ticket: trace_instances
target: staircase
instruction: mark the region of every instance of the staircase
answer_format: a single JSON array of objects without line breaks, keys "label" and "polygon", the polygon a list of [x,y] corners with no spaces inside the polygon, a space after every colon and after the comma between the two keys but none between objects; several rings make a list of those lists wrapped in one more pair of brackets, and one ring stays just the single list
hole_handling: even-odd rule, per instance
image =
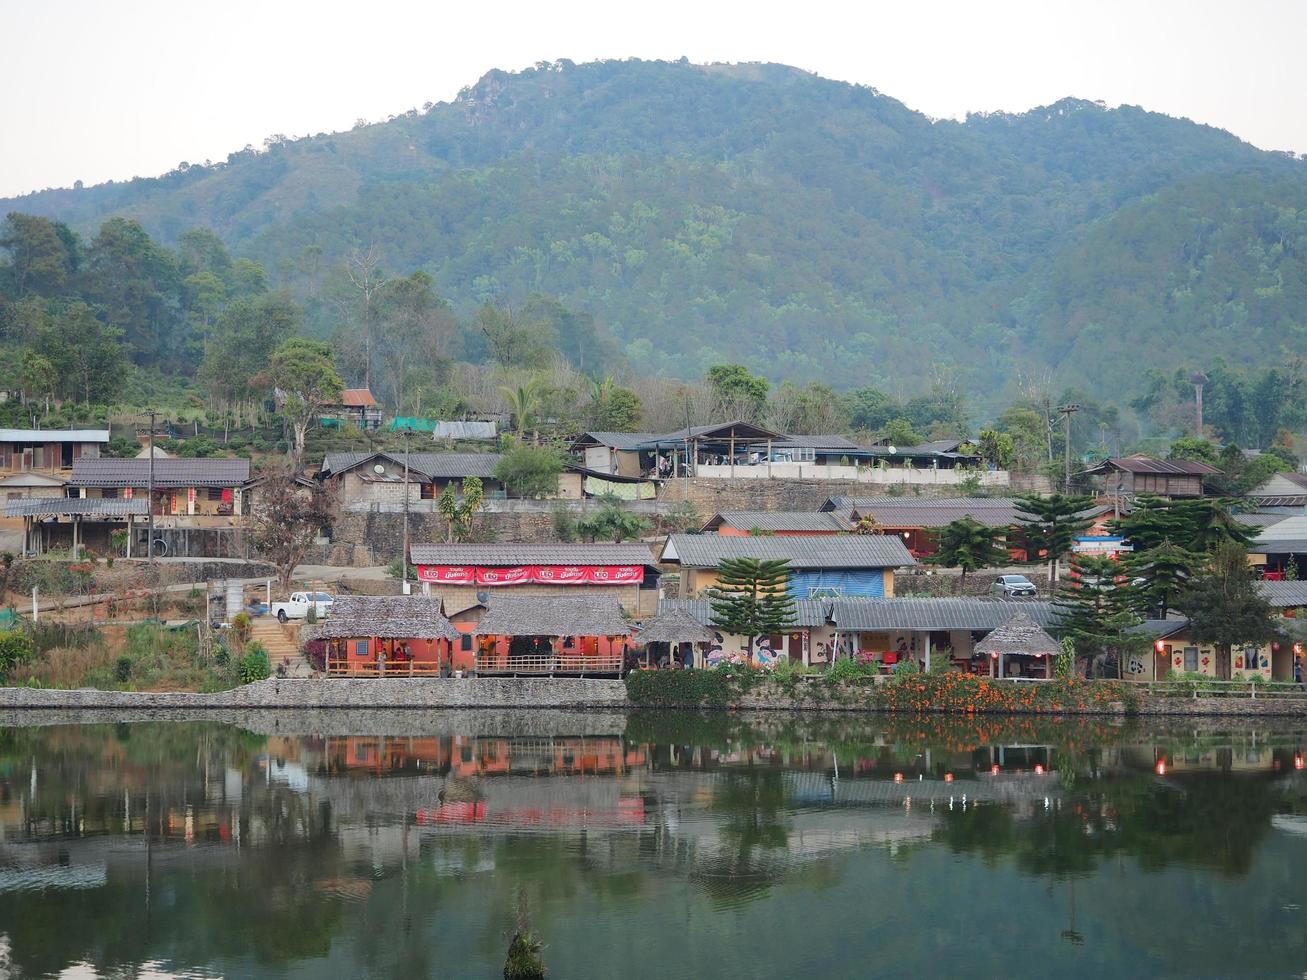
[{"label": "staircase", "polygon": [[288,661],[288,677],[308,677],[313,675],[313,670],[299,649],[298,638],[299,627],[295,625],[282,626],[277,620],[271,617],[258,617],[252,623],[251,640],[261,643],[267,652],[270,666],[274,677],[283,659]]}]

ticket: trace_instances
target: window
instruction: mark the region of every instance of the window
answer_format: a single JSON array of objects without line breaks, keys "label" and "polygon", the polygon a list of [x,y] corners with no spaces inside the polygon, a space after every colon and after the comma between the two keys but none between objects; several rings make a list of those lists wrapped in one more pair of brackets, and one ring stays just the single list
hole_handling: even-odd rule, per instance
[{"label": "window", "polygon": [[101,499],[114,499],[119,496],[119,492],[117,488],[102,488],[100,492]]},{"label": "window", "polygon": [[811,447],[800,447],[793,450],[793,458],[795,462],[811,462],[815,461],[816,455],[815,449]]},{"label": "window", "polygon": [[473,638],[471,634],[463,634],[460,638],[460,650],[464,652],[473,650]]},{"label": "window", "polygon": [[1198,648],[1194,647],[1186,647],[1184,650],[1184,667],[1187,672],[1196,672],[1198,669]]},{"label": "window", "polygon": [[354,643],[354,654],[358,657],[367,657],[369,645],[369,640],[356,640]]},{"label": "window", "polygon": [[223,502],[223,492],[222,488],[208,488],[207,493],[207,500],[211,502]]}]

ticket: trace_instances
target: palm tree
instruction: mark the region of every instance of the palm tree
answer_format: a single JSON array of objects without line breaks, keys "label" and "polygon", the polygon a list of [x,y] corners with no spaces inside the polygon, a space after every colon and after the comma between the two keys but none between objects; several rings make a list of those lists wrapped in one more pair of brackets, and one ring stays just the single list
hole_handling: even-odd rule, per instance
[{"label": "palm tree", "polygon": [[520,438],[525,438],[527,430],[534,430],[537,421],[536,417],[540,407],[541,382],[539,376],[532,376],[526,383],[515,386],[501,386],[499,390],[508,408],[514,430]]}]

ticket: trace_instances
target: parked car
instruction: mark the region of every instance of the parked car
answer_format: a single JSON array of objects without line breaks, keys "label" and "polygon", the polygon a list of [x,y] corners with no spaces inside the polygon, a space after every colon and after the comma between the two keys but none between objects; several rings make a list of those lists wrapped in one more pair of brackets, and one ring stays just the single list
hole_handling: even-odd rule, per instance
[{"label": "parked car", "polygon": [[330,614],[334,599],[332,595],[324,592],[294,592],[286,602],[273,602],[269,610],[283,624],[292,619],[302,619],[306,617],[310,608],[314,608],[316,618],[324,618]]},{"label": "parked car", "polygon": [[1024,575],[1007,574],[999,576],[991,586],[991,594],[997,596],[1005,598],[1034,598],[1037,594],[1036,586]]}]

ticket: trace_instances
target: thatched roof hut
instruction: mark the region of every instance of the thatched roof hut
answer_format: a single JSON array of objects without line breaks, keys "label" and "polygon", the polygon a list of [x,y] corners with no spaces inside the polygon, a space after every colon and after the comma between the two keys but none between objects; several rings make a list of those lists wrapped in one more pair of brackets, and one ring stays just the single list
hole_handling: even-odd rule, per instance
[{"label": "thatched roof hut", "polygon": [[650,620],[634,640],[640,644],[663,642],[671,644],[692,643],[707,643],[713,641],[714,633],[695,619],[685,608],[674,607],[660,610],[654,618]]},{"label": "thatched roof hut", "polygon": [[975,652],[982,655],[998,654],[1004,656],[1057,656],[1061,651],[1060,643],[1037,624],[1026,612],[1017,611],[998,626],[976,645]]},{"label": "thatched roof hut", "polygon": [[341,596],[335,599],[329,618],[319,626],[314,639],[370,637],[393,639],[436,639],[457,640],[461,635],[443,614],[440,597],[416,595],[404,596]]},{"label": "thatched roof hut", "polygon": [[472,633],[479,636],[622,636],[631,634],[631,624],[624,618],[618,597],[587,595],[514,596],[494,594],[489,599],[486,611]]}]

